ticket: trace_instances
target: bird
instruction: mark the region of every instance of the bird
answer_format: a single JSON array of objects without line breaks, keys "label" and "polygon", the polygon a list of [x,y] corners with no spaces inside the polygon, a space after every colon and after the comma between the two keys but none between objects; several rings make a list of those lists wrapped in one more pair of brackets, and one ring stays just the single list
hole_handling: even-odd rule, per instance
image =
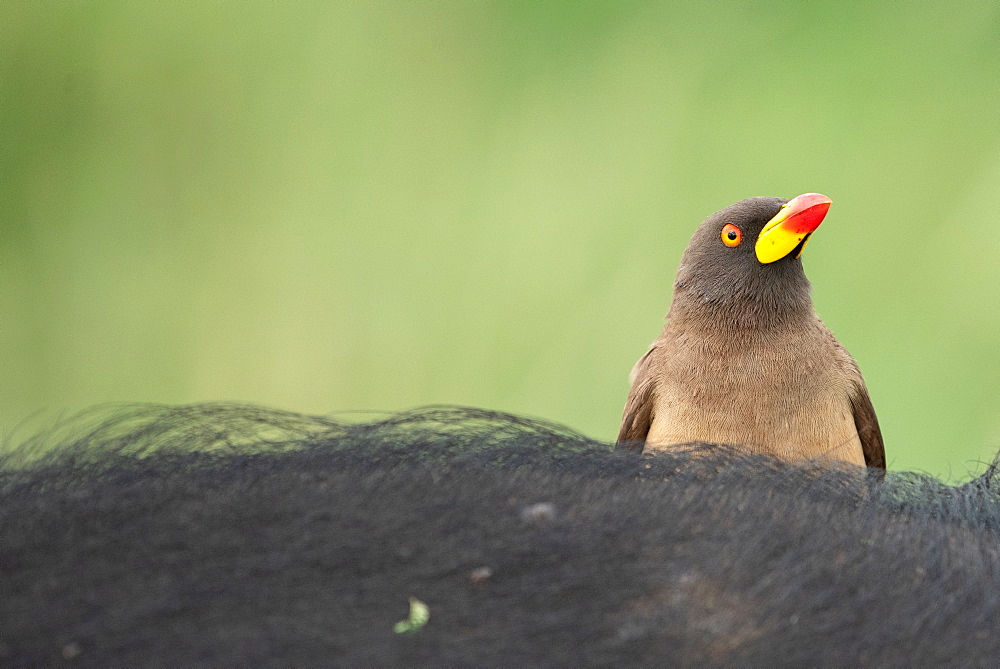
[{"label": "bird", "polygon": [[765,454],[787,460],[839,461],[884,471],[886,466],[883,438],[872,402],[856,361],[816,314],[800,255],[827,213],[833,200],[819,193],[806,193],[789,200],[776,197],[750,197],[708,216],[695,232],[683,254],[675,280],[672,300],[662,332],[632,369],[628,395],[617,440],[616,450],[652,452],[695,443],[724,444],[746,453]]}]

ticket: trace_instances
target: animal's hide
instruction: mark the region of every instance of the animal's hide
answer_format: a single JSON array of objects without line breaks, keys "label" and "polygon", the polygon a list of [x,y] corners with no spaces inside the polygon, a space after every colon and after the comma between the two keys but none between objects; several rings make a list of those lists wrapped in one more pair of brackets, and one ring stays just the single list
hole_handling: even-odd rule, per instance
[{"label": "animal's hide", "polygon": [[[86,417],[62,427],[63,443],[42,455],[38,438],[5,458],[0,475],[0,663],[9,666],[53,665],[67,659],[87,665],[484,665],[869,664],[985,665],[1000,657],[999,506],[992,472],[958,489],[929,478],[892,472],[882,483],[858,469],[831,470],[738,456],[714,447],[652,456],[621,453],[557,426],[490,412],[442,408],[394,416],[384,422],[356,425],[251,407],[202,405],[120,409],[85,429]],[[407,617],[412,596],[429,606],[429,622],[401,635],[393,625]]]}]

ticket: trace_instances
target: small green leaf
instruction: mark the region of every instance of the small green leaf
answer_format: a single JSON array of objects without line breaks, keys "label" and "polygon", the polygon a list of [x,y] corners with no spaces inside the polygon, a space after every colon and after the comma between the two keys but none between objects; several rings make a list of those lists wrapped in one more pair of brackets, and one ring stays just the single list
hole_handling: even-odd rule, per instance
[{"label": "small green leaf", "polygon": [[421,601],[413,597],[410,597],[410,610],[408,619],[395,624],[393,630],[397,633],[409,633],[416,632],[428,622],[430,616],[429,607]]}]

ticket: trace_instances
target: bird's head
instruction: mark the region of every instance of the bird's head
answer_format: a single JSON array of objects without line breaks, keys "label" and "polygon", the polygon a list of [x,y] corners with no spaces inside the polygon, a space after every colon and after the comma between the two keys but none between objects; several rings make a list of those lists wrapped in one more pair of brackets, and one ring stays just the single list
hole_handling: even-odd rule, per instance
[{"label": "bird's head", "polygon": [[675,285],[675,306],[680,299],[685,307],[714,306],[739,318],[768,319],[805,309],[812,313],[808,282],[803,271],[800,256],[810,236],[823,220],[831,203],[830,198],[816,193],[807,193],[789,200],[773,197],[753,197],[738,202],[708,217],[694,234],[683,256]]}]

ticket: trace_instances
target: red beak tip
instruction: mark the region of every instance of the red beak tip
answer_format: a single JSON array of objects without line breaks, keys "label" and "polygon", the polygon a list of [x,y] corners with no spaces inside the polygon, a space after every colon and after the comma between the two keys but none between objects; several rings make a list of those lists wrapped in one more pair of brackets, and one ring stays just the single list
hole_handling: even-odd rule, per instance
[{"label": "red beak tip", "polygon": [[818,193],[807,193],[793,198],[786,206],[790,209],[788,220],[789,227],[799,234],[810,233],[818,227],[825,217],[832,202],[831,198]]}]

